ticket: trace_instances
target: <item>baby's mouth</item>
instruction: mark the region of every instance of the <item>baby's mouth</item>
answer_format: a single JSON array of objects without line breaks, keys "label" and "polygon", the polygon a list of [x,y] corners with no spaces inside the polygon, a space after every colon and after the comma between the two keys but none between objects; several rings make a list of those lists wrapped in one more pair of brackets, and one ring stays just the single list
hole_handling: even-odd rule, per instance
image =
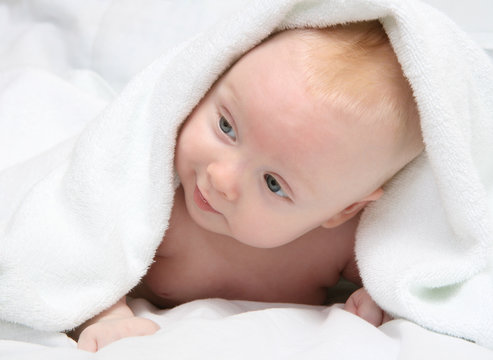
[{"label": "baby's mouth", "polygon": [[205,211],[206,211],[219,214],[221,214],[213,208],[208,202],[200,191],[198,187],[196,185],[193,196],[194,201],[199,208]]}]

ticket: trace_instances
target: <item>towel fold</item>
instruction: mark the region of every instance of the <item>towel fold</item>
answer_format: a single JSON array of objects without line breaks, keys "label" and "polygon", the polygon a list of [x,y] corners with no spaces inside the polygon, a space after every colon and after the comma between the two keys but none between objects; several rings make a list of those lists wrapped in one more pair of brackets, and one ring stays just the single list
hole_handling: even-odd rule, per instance
[{"label": "towel fold", "polygon": [[[365,210],[357,235],[356,252],[363,280],[370,293],[382,307],[396,316],[404,317],[433,330],[470,339],[493,349],[493,308],[489,303],[493,293],[491,262],[493,190],[493,66],[490,59],[447,18],[432,8],[416,0],[260,0],[237,2],[238,9],[157,59],[132,79],[119,95],[101,110],[111,97],[80,97],[75,90],[70,96],[71,106],[50,115],[50,122],[55,117],[75,119],[74,124],[88,123],[82,130],[75,125],[65,132],[67,140],[58,139],[50,150],[44,143],[29,160],[16,149],[17,163],[5,165],[0,177],[0,319],[43,330],[56,331],[73,328],[112,304],[134,287],[145,273],[166,230],[173,202],[173,157],[177,129],[215,80],[241,55],[277,30],[298,27],[318,27],[353,21],[379,19],[384,27],[413,90],[419,109],[426,151],[390,183],[383,198]],[[0,113],[1,127],[28,109],[24,117],[26,130],[48,109],[57,109],[68,101],[55,97],[39,104],[34,101],[26,102],[22,91],[17,95],[18,107]],[[49,80],[41,85],[57,90],[61,84]],[[13,87],[3,87],[3,102]],[[22,143],[22,130],[17,136]]]}]

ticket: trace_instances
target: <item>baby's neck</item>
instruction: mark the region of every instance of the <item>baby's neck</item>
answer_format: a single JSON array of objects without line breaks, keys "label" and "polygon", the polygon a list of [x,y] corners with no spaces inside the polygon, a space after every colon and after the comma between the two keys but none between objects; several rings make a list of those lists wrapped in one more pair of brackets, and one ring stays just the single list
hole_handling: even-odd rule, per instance
[{"label": "baby's neck", "polygon": [[361,212],[342,224],[334,228],[317,227],[289,243],[279,247],[271,248],[258,248],[246,245],[230,237],[207,231],[195,223],[187,211],[184,198],[183,189],[178,187],[175,197],[175,203],[169,229],[164,241],[174,242],[178,241],[177,247],[182,247],[181,243],[187,242],[183,239],[199,239],[202,246],[208,250],[204,254],[213,254],[217,260],[235,267],[242,261],[237,258],[248,258],[250,262],[255,262],[259,259],[269,259],[273,262],[277,261],[282,262],[282,258],[299,257],[314,258],[316,262],[323,262],[322,255],[326,256],[327,270],[328,274],[335,270],[333,280],[327,280],[327,287],[333,281],[337,282],[341,274],[349,281],[359,284],[360,280],[354,254],[354,246],[356,230],[359,223]]},{"label": "baby's neck", "polygon": [[148,273],[134,295],[144,297],[161,307],[174,306],[190,300],[213,297],[274,302],[290,302],[312,304],[322,304],[326,298],[327,288],[335,285],[342,276],[353,282],[358,283],[359,279],[354,258],[354,235],[358,219],[356,218],[334,229],[316,228],[290,243],[274,248],[258,248],[246,245],[230,237],[206,231],[193,222],[185,206],[182,189],[178,188],[175,197],[175,201],[169,227],[162,242],[157,251],[155,260]]}]

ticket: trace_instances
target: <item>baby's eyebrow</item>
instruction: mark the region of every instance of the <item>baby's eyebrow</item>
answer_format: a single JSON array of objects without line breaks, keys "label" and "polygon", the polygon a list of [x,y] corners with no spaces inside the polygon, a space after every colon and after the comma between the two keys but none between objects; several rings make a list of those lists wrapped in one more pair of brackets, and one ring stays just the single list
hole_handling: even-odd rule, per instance
[{"label": "baby's eyebrow", "polygon": [[314,185],[305,175],[304,177],[305,172],[301,169],[291,168],[290,166],[284,174],[288,180],[285,181],[294,198],[298,198],[310,196],[314,196]]},{"label": "baby's eyebrow", "polygon": [[235,87],[233,82],[226,80],[224,86],[225,84],[225,89],[228,90],[231,95],[231,99],[236,106],[237,104],[238,106],[240,97],[239,98],[237,90]]},{"label": "baby's eyebrow", "polygon": [[[293,201],[300,197],[303,192],[301,189],[307,186],[302,185],[305,181],[305,179],[294,180],[295,177],[299,176],[300,171],[296,169],[291,169],[286,171],[284,177],[278,173],[274,172],[272,173],[276,179],[280,180],[282,188],[288,192],[290,197]],[[230,103],[228,107],[223,106],[230,114],[232,119],[236,122],[236,120],[240,121],[242,119],[235,119],[234,115],[235,109],[241,111],[242,104],[241,99],[237,88],[234,83],[230,78],[226,78],[223,84],[224,86],[223,91],[223,96],[230,100]],[[288,180],[286,174],[290,174],[288,173],[293,173],[293,178]],[[238,122],[236,126],[239,126]]]}]

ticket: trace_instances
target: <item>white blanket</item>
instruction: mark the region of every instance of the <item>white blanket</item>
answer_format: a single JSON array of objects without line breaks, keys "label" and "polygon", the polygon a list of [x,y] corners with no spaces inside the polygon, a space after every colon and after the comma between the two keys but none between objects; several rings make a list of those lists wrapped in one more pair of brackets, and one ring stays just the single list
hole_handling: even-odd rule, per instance
[{"label": "white blanket", "polygon": [[[2,73],[0,80],[3,91],[0,110],[0,225],[0,318],[4,321],[0,335],[13,334],[10,321],[39,329],[56,331],[73,327],[110,305],[134,286],[145,272],[165,231],[172,205],[173,152],[176,129],[218,76],[238,57],[276,29],[305,26],[325,26],[341,22],[380,18],[385,27],[406,75],[410,80],[418,103],[426,146],[426,154],[407,169],[390,185],[383,199],[365,211],[358,234],[357,255],[365,285],[382,307],[395,314],[437,331],[471,339],[493,348],[493,310],[489,303],[493,293],[493,276],[490,272],[493,198],[493,163],[488,155],[493,153],[493,67],[490,60],[448,20],[429,7],[416,1],[364,0],[272,0],[239,2],[241,9],[160,57],[133,79],[115,99],[104,83],[92,73],[68,72],[62,67],[48,74],[39,63],[36,68],[13,68]],[[124,81],[114,79],[115,88]]]},{"label": "white blanket", "polygon": [[464,340],[430,332],[408,321],[402,320],[391,321],[378,328],[334,305],[330,308],[287,304],[273,304],[215,299],[197,300],[169,310],[158,310],[144,300],[136,299],[129,304],[139,316],[150,318],[161,326],[161,330],[151,336],[126,338],[111,344],[96,353],[77,351],[75,342],[60,334],[50,339],[50,346],[35,344],[35,341],[27,342],[0,340],[0,358],[22,360],[90,360],[106,360],[199,359],[227,360],[232,359],[258,359],[265,360],[280,359],[295,360],[340,359],[344,360],[361,359],[388,360],[442,359],[457,360],[469,359],[480,360],[491,360],[493,352]]}]

